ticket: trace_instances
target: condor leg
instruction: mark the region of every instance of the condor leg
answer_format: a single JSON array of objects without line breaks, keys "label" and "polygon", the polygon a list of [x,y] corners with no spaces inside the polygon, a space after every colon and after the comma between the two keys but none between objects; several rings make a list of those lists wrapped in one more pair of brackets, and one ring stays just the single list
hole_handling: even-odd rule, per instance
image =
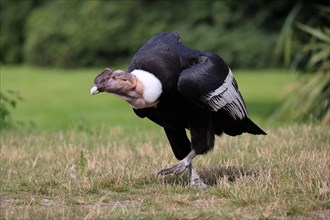
[{"label": "condor leg", "polygon": [[179,163],[169,168],[166,168],[159,171],[157,175],[162,175],[173,174],[177,175],[183,173],[186,169],[186,168],[190,166],[192,159],[196,157],[197,155],[195,152],[195,150],[191,150],[189,154],[183,159],[178,162]]},{"label": "condor leg", "polygon": [[197,156],[197,155],[193,149],[184,159],[178,162],[179,163],[169,168],[161,169],[163,170],[159,171],[157,175],[162,175],[173,174],[177,175],[182,173],[187,169],[185,168],[189,168],[189,182],[191,187],[201,189],[205,189],[208,187],[202,180],[198,174],[193,168],[192,166],[192,162],[193,158]]},{"label": "condor leg", "polygon": [[204,183],[198,174],[195,169],[194,170],[191,163],[189,166],[189,178],[190,186],[194,188],[200,189],[204,189],[208,188],[208,185]]}]

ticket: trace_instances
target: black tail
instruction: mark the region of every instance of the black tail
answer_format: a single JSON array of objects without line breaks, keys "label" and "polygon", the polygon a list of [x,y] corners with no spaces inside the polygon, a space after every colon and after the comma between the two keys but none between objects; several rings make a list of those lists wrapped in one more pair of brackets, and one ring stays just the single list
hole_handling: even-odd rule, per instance
[{"label": "black tail", "polygon": [[248,118],[244,119],[243,121],[245,129],[245,132],[257,135],[261,134],[262,135],[266,135],[266,132],[265,132],[259,127],[251,120]]},{"label": "black tail", "polygon": [[226,113],[222,112],[223,111],[218,111],[215,115],[215,132],[217,135],[221,135],[223,131],[225,134],[233,136],[239,135],[243,133],[248,133],[257,135],[261,134],[262,135],[266,135],[266,132],[265,132],[260,128],[251,120],[249,118],[245,118],[242,120],[236,120],[234,119]]}]

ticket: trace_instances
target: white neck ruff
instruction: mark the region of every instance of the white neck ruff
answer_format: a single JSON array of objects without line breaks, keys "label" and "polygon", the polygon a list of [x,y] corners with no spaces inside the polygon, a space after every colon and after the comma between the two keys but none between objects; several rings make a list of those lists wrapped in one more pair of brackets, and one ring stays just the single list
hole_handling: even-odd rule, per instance
[{"label": "white neck ruff", "polygon": [[152,74],[146,71],[136,69],[131,72],[131,74],[135,75],[139,81],[143,84],[144,88],[143,94],[143,98],[149,103],[153,103],[157,101],[160,96],[162,92],[162,85],[159,79]]}]

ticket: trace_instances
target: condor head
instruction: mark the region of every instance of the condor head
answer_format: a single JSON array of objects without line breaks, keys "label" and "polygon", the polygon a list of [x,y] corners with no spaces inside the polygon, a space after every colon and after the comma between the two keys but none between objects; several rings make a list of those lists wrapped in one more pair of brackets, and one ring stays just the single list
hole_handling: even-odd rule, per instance
[{"label": "condor head", "polygon": [[131,90],[135,88],[136,82],[136,81],[132,75],[122,70],[118,70],[114,71],[108,68],[104,69],[98,76],[97,75],[94,81],[94,85],[89,92],[93,95],[103,92],[112,93],[120,96],[124,95],[124,96],[128,94]]},{"label": "condor head", "polygon": [[149,107],[154,107],[158,104],[158,99],[162,91],[160,81],[156,77],[149,73],[145,71],[139,70],[135,70],[130,73],[122,70],[113,71],[107,67],[94,79],[94,85],[89,92],[93,95],[97,94],[101,92],[105,92],[114,94],[125,100],[134,108],[139,109]]}]

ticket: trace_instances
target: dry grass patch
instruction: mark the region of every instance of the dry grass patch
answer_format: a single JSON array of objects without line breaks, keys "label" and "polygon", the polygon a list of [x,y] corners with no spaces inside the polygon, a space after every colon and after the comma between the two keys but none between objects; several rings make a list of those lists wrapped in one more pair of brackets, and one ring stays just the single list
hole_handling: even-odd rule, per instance
[{"label": "dry grass patch", "polygon": [[140,218],[179,219],[228,219],[255,218],[306,219],[313,218],[328,219],[330,206],[329,173],[330,150],[329,126],[291,126],[268,131],[269,135],[265,137],[245,135],[234,138],[226,136],[217,139],[214,151],[202,157],[196,158],[195,164],[201,175],[211,187],[204,191],[188,188],[187,174],[177,176],[156,177],[157,171],[176,162],[167,141],[161,133],[154,132],[146,136],[135,136],[131,138],[118,127],[109,131],[104,130],[73,131],[44,134],[20,134],[9,132],[1,133],[1,185],[0,202],[1,208],[0,219],[48,218],[53,219],[93,219],[97,218],[132,219]]}]

